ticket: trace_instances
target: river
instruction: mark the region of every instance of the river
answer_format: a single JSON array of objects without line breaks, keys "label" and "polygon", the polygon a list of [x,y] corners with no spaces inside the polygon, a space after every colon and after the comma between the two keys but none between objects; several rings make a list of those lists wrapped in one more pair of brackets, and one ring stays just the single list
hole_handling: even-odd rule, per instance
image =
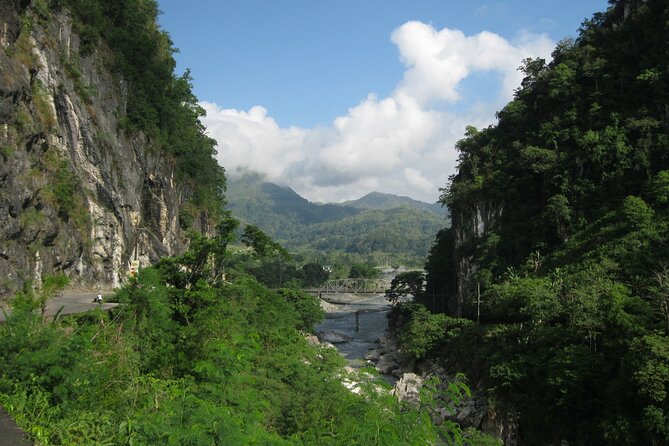
[{"label": "river", "polygon": [[[383,294],[362,294],[339,293],[335,294],[323,294],[321,299],[326,302],[323,306],[326,312],[325,320],[316,327],[316,333],[321,340],[332,342],[351,367],[359,367],[366,365],[364,358],[365,353],[377,346],[377,340],[387,331],[387,321],[386,316],[391,306]],[[358,315],[358,331],[356,331],[356,311]]]}]

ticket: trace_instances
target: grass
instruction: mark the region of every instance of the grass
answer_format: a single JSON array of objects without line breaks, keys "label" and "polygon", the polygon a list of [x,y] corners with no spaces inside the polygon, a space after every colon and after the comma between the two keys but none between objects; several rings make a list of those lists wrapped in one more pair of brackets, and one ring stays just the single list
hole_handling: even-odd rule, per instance
[{"label": "grass", "polygon": [[55,115],[55,111],[53,106],[51,97],[46,88],[42,85],[40,81],[36,80],[32,84],[33,103],[37,116],[42,128],[47,131],[48,131],[56,127],[57,121]]}]

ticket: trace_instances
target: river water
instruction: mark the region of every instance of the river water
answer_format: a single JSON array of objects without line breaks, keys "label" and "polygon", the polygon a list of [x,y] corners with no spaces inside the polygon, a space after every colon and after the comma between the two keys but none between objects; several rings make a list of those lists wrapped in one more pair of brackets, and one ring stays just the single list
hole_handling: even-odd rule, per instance
[{"label": "river water", "polygon": [[[323,294],[321,299],[326,302],[323,306],[326,312],[325,320],[316,327],[316,333],[321,341],[331,341],[351,367],[361,367],[367,364],[364,358],[365,353],[377,346],[377,340],[387,331],[387,321],[386,316],[391,307],[383,294],[362,294],[338,293],[336,294]],[[358,315],[358,323],[359,331],[356,331],[356,311]],[[343,339],[343,342],[333,342],[333,338],[338,341]]]}]

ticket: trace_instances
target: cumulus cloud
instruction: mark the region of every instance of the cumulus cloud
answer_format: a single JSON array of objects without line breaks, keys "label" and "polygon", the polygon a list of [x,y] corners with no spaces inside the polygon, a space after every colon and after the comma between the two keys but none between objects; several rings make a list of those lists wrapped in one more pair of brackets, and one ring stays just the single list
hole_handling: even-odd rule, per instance
[{"label": "cumulus cloud", "polygon": [[[453,173],[457,157],[454,147],[456,141],[462,137],[466,125],[485,126],[493,121],[495,111],[511,98],[522,77],[517,68],[525,57],[548,57],[554,45],[545,35],[522,33],[514,43],[487,31],[469,37],[455,28],[438,30],[424,23],[413,21],[404,24],[392,33],[391,39],[397,46],[401,60],[407,68],[389,97],[379,98],[371,94],[338,118],[328,127],[309,129],[295,127],[281,128],[262,106],[256,106],[247,111],[222,108],[215,104],[203,102],[207,117],[203,120],[210,135],[218,141],[219,160],[233,176],[238,169],[253,170],[266,175],[269,180],[289,185],[313,201],[338,201],[359,197],[373,190],[410,196],[427,201],[435,201],[448,176]],[[462,102],[461,83],[474,72],[497,72],[502,80],[497,96],[479,101],[456,114],[451,108]]]}]

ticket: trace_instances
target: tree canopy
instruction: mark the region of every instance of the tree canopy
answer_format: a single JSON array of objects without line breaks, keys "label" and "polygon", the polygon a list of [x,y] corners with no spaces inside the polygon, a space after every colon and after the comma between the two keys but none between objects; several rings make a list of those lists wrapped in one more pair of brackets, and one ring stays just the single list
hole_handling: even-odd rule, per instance
[{"label": "tree canopy", "polygon": [[669,209],[666,198],[669,167],[669,69],[666,63],[669,5],[662,0],[611,1],[609,9],[584,22],[577,38],[559,42],[550,61],[526,59],[520,68],[525,76],[512,101],[497,113],[498,123],[482,130],[470,127],[458,145],[458,170],[443,190],[442,200],[451,210],[453,226],[440,232],[427,264],[427,287],[445,302],[423,301],[430,308],[475,320],[478,305],[482,324],[463,325],[442,335],[440,354],[470,368],[469,376],[478,374],[487,383],[497,403],[518,414],[520,436],[527,444],[566,441],[573,444],[665,444],[669,439],[669,400],[665,394],[667,362],[666,271],[669,260]]}]

